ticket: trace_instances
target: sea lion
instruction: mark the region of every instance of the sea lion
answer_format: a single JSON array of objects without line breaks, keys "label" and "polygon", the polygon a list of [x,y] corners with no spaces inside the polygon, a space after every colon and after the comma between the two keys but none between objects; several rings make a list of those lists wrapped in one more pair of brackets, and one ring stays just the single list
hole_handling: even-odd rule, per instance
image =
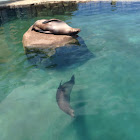
[{"label": "sea lion", "polygon": [[32,29],[38,32],[43,33],[49,34],[62,35],[70,35],[72,36],[78,34],[80,31],[81,30],[77,28],[73,28],[66,24],[65,22],[58,19],[52,19],[46,20],[48,19],[43,19],[41,20],[37,20],[34,24]]},{"label": "sea lion", "polygon": [[60,84],[57,91],[56,96],[56,100],[58,105],[61,110],[68,114],[72,117],[75,117],[74,112],[75,111],[71,108],[70,103],[70,94],[72,90],[73,86],[75,83],[75,79],[74,75],[73,75],[70,80],[71,81],[65,82],[62,86],[60,82]]}]

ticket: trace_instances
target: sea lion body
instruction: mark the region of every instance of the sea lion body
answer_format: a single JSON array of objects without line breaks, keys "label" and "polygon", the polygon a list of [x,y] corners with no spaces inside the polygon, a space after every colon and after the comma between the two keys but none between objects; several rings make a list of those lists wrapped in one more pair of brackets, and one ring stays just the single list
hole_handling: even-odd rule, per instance
[{"label": "sea lion body", "polygon": [[49,20],[45,19],[41,19],[43,20],[38,20],[34,23],[33,28],[33,30],[43,33],[47,33],[59,35],[75,35],[80,32],[80,29],[70,27],[70,26],[65,23],[65,22],[58,19],[51,19]]},{"label": "sea lion body", "polygon": [[74,114],[74,110],[71,108],[70,103],[70,94],[72,90],[73,86],[75,83],[75,79],[74,75],[73,75],[70,80],[71,81],[65,82],[62,86],[60,82],[60,84],[57,91],[56,96],[56,100],[60,109],[66,113],[73,117],[75,116]]}]

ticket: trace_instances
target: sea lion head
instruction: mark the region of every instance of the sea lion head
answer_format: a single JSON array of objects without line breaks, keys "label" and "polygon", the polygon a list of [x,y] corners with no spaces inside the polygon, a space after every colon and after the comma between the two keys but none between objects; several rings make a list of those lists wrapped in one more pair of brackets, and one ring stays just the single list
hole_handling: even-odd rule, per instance
[{"label": "sea lion head", "polygon": [[78,34],[81,30],[78,28],[71,28],[70,32],[69,30],[69,35],[74,35]]},{"label": "sea lion head", "polygon": [[74,110],[70,109],[69,111],[69,115],[74,118],[75,117]]}]

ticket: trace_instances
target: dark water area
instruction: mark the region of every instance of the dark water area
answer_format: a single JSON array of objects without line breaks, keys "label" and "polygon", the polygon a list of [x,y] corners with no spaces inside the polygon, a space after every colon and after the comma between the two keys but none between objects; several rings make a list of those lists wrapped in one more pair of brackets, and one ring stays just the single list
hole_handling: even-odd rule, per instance
[{"label": "dark water area", "polygon": [[[74,3],[66,3],[32,6],[23,8],[9,9],[1,9],[0,12],[0,140],[76,140],[122,140],[136,140],[140,139],[140,93],[139,95],[140,87],[140,61],[139,63],[140,55],[140,2],[118,2],[114,3],[108,2],[100,2]],[[70,27],[81,28],[79,35],[79,43],[70,46],[63,47],[55,50],[56,54],[52,56],[52,62],[58,63],[59,69],[55,67],[44,68],[44,58],[39,53],[40,62],[37,55],[37,61],[30,62],[23,49],[22,40],[23,35],[34,22],[39,19],[50,19],[55,18],[65,21]],[[72,75],[75,75],[75,84],[72,89],[70,103],[75,112],[76,118],[72,118],[61,110],[59,108],[56,102],[56,92],[61,81],[64,83],[70,79]],[[47,65],[47,59],[45,58],[45,65]]]}]

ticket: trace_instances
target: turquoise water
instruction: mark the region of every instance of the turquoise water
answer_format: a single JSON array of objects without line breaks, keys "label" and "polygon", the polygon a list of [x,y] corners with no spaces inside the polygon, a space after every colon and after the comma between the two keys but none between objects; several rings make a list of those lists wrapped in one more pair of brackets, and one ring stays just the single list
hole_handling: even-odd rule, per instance
[{"label": "turquoise water", "polygon": [[[108,2],[91,2],[89,3],[83,3],[76,5],[75,11],[68,10],[65,12],[57,12],[47,13],[44,7],[32,13],[29,9],[24,9],[8,10],[1,14],[0,27],[0,140],[140,140],[140,93],[139,95],[140,88],[139,84],[140,82],[140,45],[140,3],[116,3],[116,5],[112,5]],[[73,27],[79,27],[82,31],[78,34],[84,41],[88,49],[94,56],[94,57],[81,64],[75,63],[71,66],[66,66],[65,69],[45,68],[36,67],[28,61],[22,46],[22,36],[30,26],[38,19],[42,19],[43,18],[58,18],[66,22]],[[60,110],[56,102],[56,92],[61,80],[65,82],[69,80],[74,73],[75,77],[75,83],[71,95],[71,107],[75,110],[76,118],[72,118]]]}]

